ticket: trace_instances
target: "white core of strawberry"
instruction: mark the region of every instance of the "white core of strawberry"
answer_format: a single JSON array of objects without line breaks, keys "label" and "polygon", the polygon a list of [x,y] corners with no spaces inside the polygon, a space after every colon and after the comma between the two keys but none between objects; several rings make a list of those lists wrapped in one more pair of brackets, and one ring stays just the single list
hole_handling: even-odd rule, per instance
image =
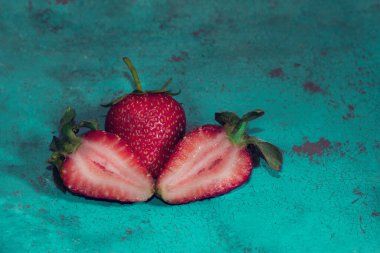
[{"label": "white core of strawberry", "polygon": [[[152,182],[147,175],[142,174],[138,164],[132,161],[136,158],[131,152],[129,156],[125,156],[123,148],[115,150],[118,141],[104,145],[104,141],[96,142],[83,139],[81,145],[75,153],[69,156],[74,162],[76,166],[74,173],[79,175],[73,175],[73,177],[80,181],[75,184],[77,188],[87,189],[86,185],[89,184],[99,189],[105,189],[102,193],[106,197],[109,195],[119,194],[123,196],[128,196],[128,200],[143,201],[151,197],[152,193]],[[118,199],[122,201],[124,199]]]},{"label": "white core of strawberry", "polygon": [[181,164],[181,163],[176,166],[179,169],[175,169],[175,172],[168,184],[174,186],[180,184],[186,179],[196,174],[201,170],[217,159],[221,158],[226,147],[231,146],[230,142],[226,141],[225,134],[219,134],[216,138],[211,141],[198,146],[194,147],[193,152],[189,153],[188,154],[186,159],[182,159],[187,162]]},{"label": "white core of strawberry", "polygon": [[184,150],[178,150],[179,157],[173,161],[169,161],[167,173],[160,182],[158,187],[163,198],[169,202],[175,202],[188,196],[205,197],[209,197],[214,193],[220,193],[240,185],[251,171],[243,166],[247,165],[246,157],[241,157],[242,148],[236,145],[232,144],[225,133],[222,132],[211,139],[201,134],[197,139],[202,142],[194,141],[194,145],[184,138],[183,143]]}]

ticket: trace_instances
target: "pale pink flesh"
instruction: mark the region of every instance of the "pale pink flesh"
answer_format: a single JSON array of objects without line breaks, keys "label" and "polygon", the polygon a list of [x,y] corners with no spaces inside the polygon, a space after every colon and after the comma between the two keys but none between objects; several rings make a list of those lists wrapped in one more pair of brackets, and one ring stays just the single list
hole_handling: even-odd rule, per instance
[{"label": "pale pink flesh", "polygon": [[221,131],[211,138],[201,132],[191,138],[183,140],[180,147],[177,151],[176,156],[171,159],[165,167],[164,174],[159,178],[158,189],[161,196],[168,202],[188,201],[188,198],[201,199],[222,194],[236,187],[246,181],[251,171],[253,165],[247,151],[243,148],[231,143],[224,131]]},{"label": "pale pink flesh", "polygon": [[[150,198],[153,193],[153,180],[147,171],[140,164],[136,162],[137,157],[124,146],[119,144],[119,139],[115,138],[111,144],[107,138],[102,141],[95,141],[83,139],[81,145],[74,154],[69,155],[67,164],[61,172],[62,177],[67,187],[73,191],[92,197],[99,197],[107,199],[113,199],[121,201],[144,201]],[[69,176],[65,178],[66,173]]]}]

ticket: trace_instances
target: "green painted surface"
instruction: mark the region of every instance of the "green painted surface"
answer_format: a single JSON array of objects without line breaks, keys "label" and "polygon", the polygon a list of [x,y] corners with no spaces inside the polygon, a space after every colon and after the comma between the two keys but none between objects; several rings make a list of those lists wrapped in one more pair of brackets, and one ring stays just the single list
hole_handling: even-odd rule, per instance
[{"label": "green painted surface", "polygon": [[[380,231],[379,168],[380,144],[379,126],[380,76],[380,2],[347,0],[327,1],[278,0],[264,1],[83,1],[77,0],[25,1],[0,1],[0,100],[1,104],[0,177],[0,252],[304,252],[380,252],[379,235]],[[147,203],[125,205],[81,198],[58,190],[45,163],[49,155],[48,147],[52,134],[56,132],[60,115],[67,105],[75,106],[81,119],[96,118],[103,123],[106,110],[98,105],[109,101],[123,91],[132,90],[127,75],[128,71],[120,58],[126,55],[133,59],[146,90],[158,88],[170,77],[174,79],[172,90],[183,90],[177,99],[182,102],[187,113],[189,129],[199,125],[213,122],[214,111],[234,110],[240,114],[256,108],[265,109],[266,115],[252,124],[252,132],[262,138],[277,144],[284,150],[285,162],[283,172],[278,175],[270,174],[265,166],[255,169],[248,183],[229,194],[213,199],[180,206],[168,206],[156,198]]]}]

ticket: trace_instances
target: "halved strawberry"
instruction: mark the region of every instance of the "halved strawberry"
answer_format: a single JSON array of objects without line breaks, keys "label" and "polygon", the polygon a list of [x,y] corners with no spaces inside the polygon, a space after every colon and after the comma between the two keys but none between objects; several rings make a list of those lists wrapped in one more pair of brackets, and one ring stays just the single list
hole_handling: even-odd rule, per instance
[{"label": "halved strawberry", "polygon": [[[75,124],[74,120],[75,112],[70,106],[66,111],[60,123],[61,139],[54,136],[50,148],[53,152],[49,162],[57,167],[64,184],[71,192],[89,197],[124,202],[133,202],[146,201],[153,195],[154,189],[154,183],[152,178],[148,171],[141,163],[138,156],[134,154],[125,141],[118,136],[114,134],[103,131],[97,130],[97,123],[93,121],[85,121]],[[76,134],[82,126],[92,129],[79,138]]]},{"label": "halved strawberry", "polygon": [[157,193],[165,202],[173,204],[180,204],[217,196],[229,192],[247,181],[251,173],[253,165],[253,160],[247,147],[250,144],[255,146],[261,153],[271,168],[279,171],[282,163],[282,155],[279,149],[269,143],[247,135],[246,130],[247,122],[263,115],[264,111],[258,110],[246,114],[241,119],[235,114],[230,112],[218,113],[215,116],[216,120],[224,126],[210,125],[205,125],[197,128],[189,133],[180,141],[172,155],[169,159],[158,179],[156,185]]},{"label": "halved strawberry", "polygon": [[134,152],[139,155],[144,166],[146,166],[153,177],[157,177],[161,171],[164,164],[172,153],[175,146],[185,133],[186,123],[185,113],[181,105],[172,96],[176,94],[166,90],[167,87],[171,81],[171,78],[160,90],[148,91],[143,91],[137,72],[130,59],[124,56],[123,60],[128,66],[131,72],[137,88],[134,92],[124,95],[112,102],[103,106],[110,106],[105,123],[105,127],[107,131],[117,134],[126,141]]}]

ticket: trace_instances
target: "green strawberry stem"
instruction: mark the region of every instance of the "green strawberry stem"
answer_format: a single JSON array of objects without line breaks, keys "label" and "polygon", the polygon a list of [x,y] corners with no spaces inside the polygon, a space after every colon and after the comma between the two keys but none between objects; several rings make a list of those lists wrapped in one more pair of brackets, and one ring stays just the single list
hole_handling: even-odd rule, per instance
[{"label": "green strawberry stem", "polygon": [[95,120],[86,121],[82,121],[76,124],[74,120],[76,115],[74,108],[68,107],[65,111],[60,121],[60,137],[53,136],[52,141],[50,145],[50,150],[53,152],[48,162],[60,169],[65,158],[68,154],[72,153],[80,146],[81,142],[81,138],[76,135],[81,127],[92,129],[90,130],[95,130],[99,127]]},{"label": "green strawberry stem", "polygon": [[[123,57],[124,62],[128,67],[132,75],[132,77],[135,83],[136,88],[131,94],[141,94],[139,95],[146,94],[151,94],[162,93],[166,94],[170,96],[174,96],[178,95],[182,91],[174,92],[170,91],[172,90],[167,90],[167,88],[172,81],[171,77],[160,89],[156,90],[150,90],[144,91],[141,84],[137,71],[132,62],[128,57]],[[126,97],[130,94],[124,94],[124,95],[121,96],[108,103],[102,104],[100,105],[104,107],[109,107],[115,105],[120,102]]]},{"label": "green strawberry stem", "polygon": [[137,73],[136,69],[133,64],[131,60],[127,57],[123,57],[123,60],[124,62],[128,67],[130,71],[135,82],[136,88],[136,90],[142,93],[143,91],[141,83]]},{"label": "green strawberry stem", "polygon": [[252,136],[250,136],[246,133],[248,124],[248,122],[258,118],[264,115],[264,111],[257,109],[246,114],[240,119],[235,113],[231,112],[224,112],[215,114],[215,120],[219,123],[224,126],[225,131],[232,143],[239,146],[245,146],[252,145],[259,150],[262,156],[266,161],[271,169],[279,171],[283,162],[283,158],[280,149],[273,145],[269,143]]},{"label": "green strawberry stem", "polygon": [[243,138],[246,131],[247,125],[248,125],[247,122],[242,122],[239,127],[235,127],[233,131],[232,132],[229,137],[230,137],[231,141],[235,144],[239,144],[244,143]]}]

